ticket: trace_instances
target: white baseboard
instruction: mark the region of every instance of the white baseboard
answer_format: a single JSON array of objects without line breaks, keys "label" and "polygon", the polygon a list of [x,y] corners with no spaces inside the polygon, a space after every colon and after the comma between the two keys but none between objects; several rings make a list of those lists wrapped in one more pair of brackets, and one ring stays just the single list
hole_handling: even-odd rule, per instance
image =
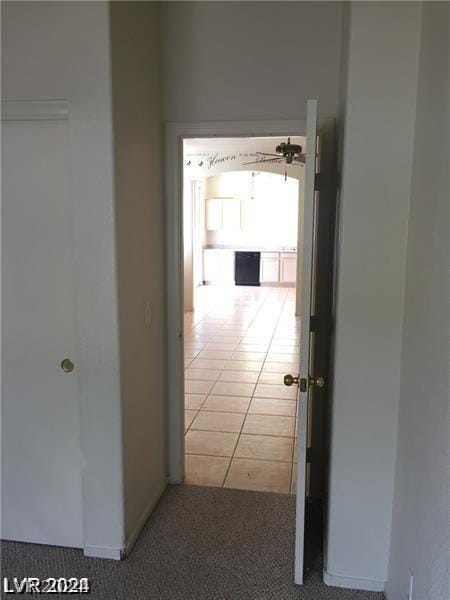
[{"label": "white baseboard", "polygon": [[89,557],[108,559],[115,560],[122,560],[124,557],[122,548],[113,548],[101,547],[85,546],[83,550],[84,556]]},{"label": "white baseboard", "polygon": [[[391,595],[387,589],[384,590],[385,598],[387,600],[391,600],[391,596]],[[392,599],[393,600],[393,597]]]},{"label": "white baseboard", "polygon": [[163,483],[152,498],[143,513],[132,532],[129,536],[125,544],[125,547],[123,551],[124,557],[128,556],[137,540],[141,531],[151,514],[154,508],[167,486],[167,481],[164,481]]},{"label": "white baseboard", "polygon": [[91,557],[116,560],[122,560],[128,556],[132,549],[143,527],[150,516],[156,504],[167,486],[167,482],[165,480],[149,503],[142,515],[133,531],[128,538],[123,548],[112,548],[88,546],[84,547],[83,552],[86,557]]},{"label": "white baseboard", "polygon": [[351,577],[338,574],[334,574],[324,569],[323,572],[323,581],[328,586],[377,592],[384,592],[385,581]]}]

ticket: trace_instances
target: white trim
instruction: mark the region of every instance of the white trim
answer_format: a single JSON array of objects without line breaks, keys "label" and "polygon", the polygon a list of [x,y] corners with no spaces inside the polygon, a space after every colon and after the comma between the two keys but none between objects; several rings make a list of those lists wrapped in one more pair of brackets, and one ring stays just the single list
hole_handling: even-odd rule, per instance
[{"label": "white trim", "polygon": [[129,537],[127,541],[123,552],[125,556],[128,556],[133,548],[143,528],[160,498],[167,486],[167,481],[164,482],[157,491],[154,495],[144,511],[136,526]]},{"label": "white trim", "polygon": [[384,592],[385,600],[394,600],[394,596],[392,596],[390,592],[387,588],[388,581],[387,583],[386,581],[385,589],[383,590]]},{"label": "white trim", "polygon": [[167,326],[168,330],[167,357],[169,367],[167,381],[168,405],[168,475],[170,483],[182,483],[184,476],[184,411],[183,349],[182,345],[183,335],[183,255],[182,206],[183,181],[182,164],[182,142],[183,138],[280,136],[295,135],[306,135],[306,120],[271,120],[269,121],[228,121],[206,122],[171,122],[166,124],[165,138],[166,164],[165,184],[166,208],[166,262],[167,284]]},{"label": "white trim", "polygon": [[325,569],[323,571],[323,581],[328,586],[343,588],[377,592],[384,592],[386,582],[381,580],[369,579],[354,577],[331,573]]},{"label": "white trim", "polygon": [[84,556],[89,557],[106,559],[117,560],[121,560],[125,557],[123,548],[114,548],[102,547],[86,546],[83,550]]},{"label": "white trim", "polygon": [[29,120],[64,120],[68,118],[68,104],[67,100],[59,100],[3,100],[1,103],[1,121],[7,121],[18,120],[22,121]]},{"label": "white trim", "polygon": [[[299,377],[308,378],[310,365],[310,302],[312,280],[311,276],[312,272],[314,212],[314,186],[316,162],[317,114],[317,100],[307,100],[306,154],[304,191],[303,198],[303,218],[299,218],[299,228],[298,235],[302,242],[302,247],[297,247],[297,258],[296,314],[301,313],[300,344]],[[308,409],[309,385],[305,391],[299,387],[297,392],[298,406],[297,460],[295,548],[294,580],[296,584],[303,584],[304,558],[305,502],[306,488],[306,460]],[[299,200],[299,214],[301,208]],[[299,188],[299,199],[301,194]]]}]

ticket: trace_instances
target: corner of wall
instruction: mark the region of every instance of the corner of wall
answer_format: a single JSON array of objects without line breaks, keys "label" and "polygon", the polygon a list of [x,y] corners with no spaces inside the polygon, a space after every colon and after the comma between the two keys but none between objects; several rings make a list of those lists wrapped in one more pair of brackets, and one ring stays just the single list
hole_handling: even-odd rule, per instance
[{"label": "corner of wall", "polygon": [[323,572],[323,581],[327,586],[348,589],[363,590],[373,592],[384,592],[386,582],[384,580],[366,579],[355,577],[350,577],[332,573],[324,569]]},{"label": "corner of wall", "polygon": [[159,5],[155,2],[113,2],[110,6],[111,68],[114,155],[117,277],[119,308],[121,398],[122,414],[124,499],[125,553],[130,550],[138,534],[166,485],[165,450],[165,377],[166,367],[163,349],[165,344],[164,210],[162,194],[161,153],[161,102],[159,28]]}]

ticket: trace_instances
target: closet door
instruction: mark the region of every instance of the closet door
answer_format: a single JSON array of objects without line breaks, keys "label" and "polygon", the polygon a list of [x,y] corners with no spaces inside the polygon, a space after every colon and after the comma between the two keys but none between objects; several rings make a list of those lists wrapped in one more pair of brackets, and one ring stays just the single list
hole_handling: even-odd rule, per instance
[{"label": "closet door", "polygon": [[76,547],[83,547],[81,484],[80,419],[77,335],[75,313],[75,279],[74,248],[71,217],[72,205],[68,151],[68,120],[41,120],[3,121],[2,186],[3,205],[2,222],[3,249],[2,266],[3,288],[2,419],[2,537],[13,540]]}]

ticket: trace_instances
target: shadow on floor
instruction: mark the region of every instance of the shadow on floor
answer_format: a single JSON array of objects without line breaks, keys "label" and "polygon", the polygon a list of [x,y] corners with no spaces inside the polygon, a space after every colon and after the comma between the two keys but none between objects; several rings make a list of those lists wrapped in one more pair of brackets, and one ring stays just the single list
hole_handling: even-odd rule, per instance
[{"label": "shadow on floor", "polygon": [[385,597],[380,594],[326,587],[322,582],[321,517],[320,505],[308,502],[305,559],[307,568],[304,586],[293,585],[295,497],[287,495],[190,486],[169,486],[146,525],[129,557],[121,562],[83,557],[82,551],[63,548],[2,541],[1,549],[2,577],[90,577],[93,592],[85,597],[101,600],[280,600],[298,599],[319,600],[379,600]]}]

